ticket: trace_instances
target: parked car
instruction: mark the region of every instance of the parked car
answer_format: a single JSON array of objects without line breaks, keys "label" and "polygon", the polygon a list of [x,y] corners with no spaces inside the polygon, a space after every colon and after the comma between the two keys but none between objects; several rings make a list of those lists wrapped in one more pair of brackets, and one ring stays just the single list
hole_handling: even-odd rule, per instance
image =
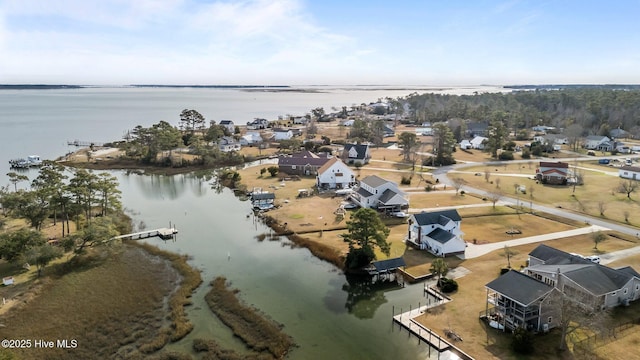
[{"label": "parked car", "polygon": [[355,209],[359,207],[356,203],[350,202],[346,203],[343,203],[342,207],[345,209]]},{"label": "parked car", "polygon": [[404,218],[409,216],[408,214],[402,211],[397,211],[399,212],[391,212],[390,215],[396,217],[400,218]]},{"label": "parked car", "polygon": [[596,255],[590,255],[592,256],[587,256],[585,259],[592,261],[594,263],[599,264],[600,262],[600,257]]}]

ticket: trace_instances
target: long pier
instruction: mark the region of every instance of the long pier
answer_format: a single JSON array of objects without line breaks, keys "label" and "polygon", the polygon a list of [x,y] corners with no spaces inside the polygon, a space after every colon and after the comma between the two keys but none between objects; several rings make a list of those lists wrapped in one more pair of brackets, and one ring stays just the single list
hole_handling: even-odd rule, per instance
[{"label": "long pier", "polygon": [[178,233],[178,230],[174,227],[170,228],[162,228],[144,231],[122,235],[112,238],[112,240],[121,239],[135,240],[147,238],[152,237],[159,237],[162,239],[171,239],[174,235]]},{"label": "long pier", "polygon": [[70,146],[84,147],[97,146],[101,146],[105,145],[101,142],[82,141],[77,139],[75,140],[68,140],[67,143]]}]

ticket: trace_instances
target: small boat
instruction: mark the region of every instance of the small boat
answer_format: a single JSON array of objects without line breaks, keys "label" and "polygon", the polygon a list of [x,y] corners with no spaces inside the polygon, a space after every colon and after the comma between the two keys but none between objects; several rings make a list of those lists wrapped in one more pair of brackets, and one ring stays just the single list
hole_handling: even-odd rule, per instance
[{"label": "small boat", "polygon": [[503,330],[504,330],[504,325],[495,320],[491,320],[489,323],[489,326],[496,329]]},{"label": "small boat", "polygon": [[42,161],[39,155],[31,155],[26,158],[16,159],[9,160],[10,167],[13,168],[25,168],[41,166],[42,165]]}]

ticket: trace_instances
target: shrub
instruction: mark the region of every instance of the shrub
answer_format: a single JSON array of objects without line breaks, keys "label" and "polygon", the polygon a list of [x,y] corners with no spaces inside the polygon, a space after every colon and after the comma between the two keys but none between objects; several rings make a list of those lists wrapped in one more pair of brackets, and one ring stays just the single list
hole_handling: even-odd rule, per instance
[{"label": "shrub", "polygon": [[504,151],[500,153],[499,158],[501,160],[512,160],[514,159],[513,152],[511,151]]},{"label": "shrub", "polygon": [[439,286],[440,290],[445,293],[450,293],[455,291],[458,289],[458,285],[456,281],[452,279],[445,278],[441,278],[438,286]]},{"label": "shrub", "polygon": [[522,354],[529,354],[533,353],[534,349],[533,344],[533,336],[530,332],[523,328],[519,327],[514,331],[513,338],[511,344],[512,349],[517,353]]},{"label": "shrub", "polygon": [[520,156],[524,159],[529,159],[531,158],[531,154],[530,150],[525,148],[525,149],[522,150],[522,155]]},{"label": "shrub", "polygon": [[425,191],[429,192],[432,191],[433,191],[433,187],[432,185],[428,185],[425,187]]},{"label": "shrub", "polygon": [[275,177],[277,174],[279,170],[280,169],[276,166],[271,166],[267,168],[267,171],[270,173],[271,177]]},{"label": "shrub", "polygon": [[464,195],[465,193],[465,191],[464,190],[460,190],[460,195]]},{"label": "shrub", "polygon": [[402,176],[401,180],[401,184],[404,185],[410,185],[411,183],[412,177],[410,176]]}]

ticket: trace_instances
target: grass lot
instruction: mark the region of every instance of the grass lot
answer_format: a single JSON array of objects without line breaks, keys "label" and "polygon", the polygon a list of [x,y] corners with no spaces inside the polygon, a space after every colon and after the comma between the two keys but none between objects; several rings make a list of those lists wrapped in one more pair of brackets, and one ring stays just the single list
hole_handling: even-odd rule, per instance
[{"label": "grass lot", "polygon": [[[621,180],[617,177],[594,171],[585,171],[585,185],[577,186],[574,194],[572,186],[559,186],[538,184],[530,178],[509,176],[506,174],[519,174],[534,175],[536,163],[529,170],[529,164],[509,164],[498,166],[481,166],[464,169],[464,173],[450,173],[451,178],[459,177],[464,179],[469,186],[492,191],[496,191],[496,180],[500,179],[499,188],[506,196],[515,197],[514,190],[514,184],[527,186],[527,194],[521,194],[520,198],[525,202],[533,201],[539,203],[551,205],[594,216],[635,226],[640,226],[640,218],[634,216],[640,209],[639,195],[634,193],[629,200],[625,194],[618,193],[616,190]],[[485,170],[489,170],[491,174],[488,183],[485,179]],[[600,216],[600,205],[604,206],[604,216]],[[629,223],[625,223],[625,212],[628,212]],[[482,176],[474,176],[477,171]]]}]

